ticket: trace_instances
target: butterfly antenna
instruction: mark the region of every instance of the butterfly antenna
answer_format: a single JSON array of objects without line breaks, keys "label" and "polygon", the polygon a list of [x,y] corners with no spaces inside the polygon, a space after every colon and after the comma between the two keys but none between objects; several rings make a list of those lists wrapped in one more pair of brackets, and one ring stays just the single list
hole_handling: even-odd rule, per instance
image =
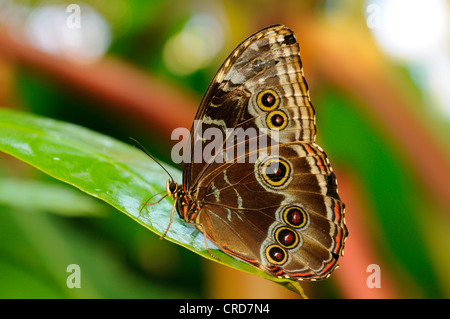
[{"label": "butterfly antenna", "polygon": [[130,138],[143,152],[157,163],[169,176],[171,181],[173,182],[174,180],[170,173],[167,170],[150,152],[139,142],[135,139],[131,137]]}]

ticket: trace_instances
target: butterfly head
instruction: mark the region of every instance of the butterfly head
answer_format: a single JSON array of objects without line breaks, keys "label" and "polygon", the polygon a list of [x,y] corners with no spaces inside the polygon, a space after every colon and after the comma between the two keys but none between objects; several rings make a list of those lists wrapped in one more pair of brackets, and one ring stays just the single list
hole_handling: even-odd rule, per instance
[{"label": "butterfly head", "polygon": [[177,197],[177,192],[178,194],[181,190],[181,187],[175,182],[171,179],[168,179],[166,186],[166,190],[168,195],[174,198]]},{"label": "butterfly head", "polygon": [[174,199],[174,208],[176,208],[178,214],[181,219],[188,223],[192,223],[195,217],[199,215],[197,213],[200,208],[195,201],[190,198],[183,189],[182,185],[177,184],[177,183],[170,179],[166,183],[166,190],[167,194]]}]

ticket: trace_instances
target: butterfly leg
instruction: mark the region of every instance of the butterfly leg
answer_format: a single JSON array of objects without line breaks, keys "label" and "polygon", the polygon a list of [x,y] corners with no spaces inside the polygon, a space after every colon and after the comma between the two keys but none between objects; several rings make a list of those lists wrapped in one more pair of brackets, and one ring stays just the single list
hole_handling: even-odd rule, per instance
[{"label": "butterfly leg", "polygon": [[203,224],[199,223],[190,223],[190,224],[194,225],[203,233],[204,237],[205,246],[207,250],[210,255],[210,256],[219,261],[220,261],[220,259],[212,253],[212,252],[209,248],[207,241],[207,237],[204,231],[204,229]]},{"label": "butterfly leg", "polygon": [[217,260],[220,261],[220,259],[212,253],[208,246],[207,241],[207,237],[204,233],[204,239],[206,248],[211,257],[212,257]]},{"label": "butterfly leg", "polygon": [[176,200],[175,200],[173,205],[170,217],[170,220],[168,225],[164,233],[160,238],[161,241],[164,237],[165,237],[168,232],[173,220],[173,217],[176,205]]},{"label": "butterfly leg", "polygon": [[150,200],[157,195],[164,193],[165,192],[160,192],[158,193],[157,193],[152,196],[147,200],[143,203],[139,211],[139,216],[142,217],[142,211],[145,206],[150,206],[158,203],[168,195],[169,194],[166,194],[160,198],[160,199],[155,202],[149,203]]}]

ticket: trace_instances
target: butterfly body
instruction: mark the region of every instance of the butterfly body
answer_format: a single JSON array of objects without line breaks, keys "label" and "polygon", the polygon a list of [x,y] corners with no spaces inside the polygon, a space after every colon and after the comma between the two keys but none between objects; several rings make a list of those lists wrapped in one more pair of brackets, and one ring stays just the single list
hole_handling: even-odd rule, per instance
[{"label": "butterfly body", "polygon": [[[196,227],[223,252],[258,268],[275,277],[284,277],[296,280],[316,280],[328,277],[337,266],[338,257],[343,254],[344,243],[348,233],[344,218],[344,205],[338,194],[336,178],[325,153],[315,142],[316,131],[314,110],[311,104],[299,54],[299,46],[291,30],[280,24],[262,30],[250,37],[235,49],[225,61],[208,88],[197,113],[190,135],[189,148],[183,171],[183,184],[179,185],[169,179],[166,193],[174,198],[174,205],[180,218]],[[213,130],[220,132],[224,138],[212,148],[211,140],[206,137]],[[205,151],[210,149],[216,151],[198,156],[198,150]],[[266,138],[269,142],[261,143]]]}]

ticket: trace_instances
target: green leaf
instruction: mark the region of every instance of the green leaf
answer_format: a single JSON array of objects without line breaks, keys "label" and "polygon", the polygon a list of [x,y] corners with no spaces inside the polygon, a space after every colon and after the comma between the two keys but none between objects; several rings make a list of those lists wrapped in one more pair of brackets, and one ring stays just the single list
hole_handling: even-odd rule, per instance
[{"label": "green leaf", "polygon": [[[169,224],[173,200],[163,200],[156,205],[148,206],[140,212],[142,205],[153,194],[163,191],[168,178],[165,172],[142,152],[134,147],[109,137],[75,125],[12,110],[0,109],[0,150],[13,156],[39,169],[48,175],[74,186],[86,193],[102,200],[111,205],[148,229],[160,235],[165,232]],[[299,284],[290,280],[274,278],[255,268],[231,257],[214,248],[213,243],[208,243],[208,247],[218,259],[213,258],[207,250],[203,234],[179,218],[176,213],[165,239],[178,244],[206,258],[246,272],[255,274],[279,283],[305,297]],[[181,181],[181,172],[165,165],[175,180]]]}]

